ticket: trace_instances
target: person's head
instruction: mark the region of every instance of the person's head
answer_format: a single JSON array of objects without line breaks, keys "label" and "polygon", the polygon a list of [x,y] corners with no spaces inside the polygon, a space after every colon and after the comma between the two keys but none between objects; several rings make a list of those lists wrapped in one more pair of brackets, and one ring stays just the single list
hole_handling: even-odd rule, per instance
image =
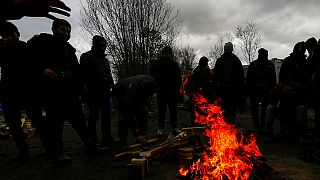
[{"label": "person's head", "polygon": [[12,23],[10,22],[1,22],[0,25],[0,35],[3,40],[10,42],[18,42],[19,40],[20,34],[17,27]]},{"label": "person's head", "polygon": [[293,49],[293,54],[298,55],[305,55],[306,47],[306,43],[303,41],[296,43]]},{"label": "person's head", "polygon": [[266,49],[262,48],[261,47],[258,51],[258,59],[267,59],[268,57],[268,51]]},{"label": "person's head", "polygon": [[92,50],[96,53],[100,54],[104,54],[104,53],[106,49],[106,41],[104,37],[97,35],[95,35],[92,39]]},{"label": "person's head", "polygon": [[309,38],[306,42],[306,49],[307,49],[309,54],[311,54],[313,50],[317,45],[317,40],[313,37]]},{"label": "person's head", "polygon": [[160,57],[161,56],[162,58],[166,58],[173,59],[174,58],[173,49],[169,46],[165,46],[161,51]]},{"label": "person's head", "polygon": [[70,39],[71,27],[70,23],[67,21],[63,19],[55,19],[52,24],[51,30],[52,30],[54,37],[58,39],[66,42]]},{"label": "person's head", "polygon": [[207,66],[209,61],[207,57],[204,56],[200,58],[199,62],[199,66]]},{"label": "person's head", "polygon": [[227,53],[231,53],[233,50],[233,44],[231,42],[227,42],[226,44],[225,42],[224,48],[224,52]]}]

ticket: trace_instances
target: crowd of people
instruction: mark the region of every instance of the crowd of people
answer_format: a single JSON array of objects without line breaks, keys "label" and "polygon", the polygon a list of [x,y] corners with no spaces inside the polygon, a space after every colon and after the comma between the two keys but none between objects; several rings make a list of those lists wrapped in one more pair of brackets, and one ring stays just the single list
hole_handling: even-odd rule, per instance
[{"label": "crowd of people", "polygon": [[[71,26],[67,20],[55,18],[49,12],[57,13],[68,16],[70,9],[63,2],[56,0],[39,1],[35,0],[17,4],[25,1],[6,1],[1,8],[8,7],[5,11],[0,10],[0,31],[1,103],[3,107],[5,118],[18,149],[21,160],[28,160],[28,145],[21,127],[21,113],[24,109],[32,122],[37,129],[44,149],[47,155],[56,157],[57,161],[64,163],[72,162],[70,157],[63,152],[63,134],[64,120],[68,120],[81,139],[88,153],[99,151],[98,145],[104,149],[112,145],[111,128],[110,98],[113,97],[122,116],[118,124],[118,135],[121,143],[126,145],[128,132],[130,129],[138,143],[146,143],[147,139],[145,135],[148,125],[148,106],[151,98],[156,92],[158,112],[158,136],[164,135],[165,118],[167,107],[169,111],[171,133],[178,133],[177,124],[177,111],[179,99],[179,93],[182,83],[182,75],[179,65],[174,59],[173,49],[169,46],[163,48],[158,59],[151,65],[150,74],[138,75],[119,80],[115,83],[112,76],[109,62],[105,55],[106,41],[102,36],[97,35],[92,38],[92,47],[90,51],[83,53],[78,61],[75,48],[68,42],[70,38]],[[210,101],[220,100],[225,121],[231,124],[235,124],[236,113],[244,106],[247,93],[249,96],[253,127],[259,131],[267,131],[271,140],[275,139],[273,128],[275,119],[279,119],[283,132],[293,132],[300,137],[304,136],[307,128],[307,106],[313,107],[315,114],[315,129],[320,130],[320,97],[319,93],[320,83],[320,45],[315,38],[311,38],[304,42],[299,42],[294,46],[293,51],[283,62],[277,83],[275,66],[268,58],[268,52],[265,48],[258,49],[258,58],[249,65],[246,77],[240,60],[233,52],[233,45],[230,41],[224,45],[224,53],[217,59],[213,71],[208,67],[209,58],[201,57],[198,65],[191,74],[186,89],[188,95],[202,94]],[[51,28],[52,34],[43,33],[36,35],[26,42],[19,40],[20,34],[18,28],[12,23],[5,20],[18,19],[24,16],[47,17],[54,20]],[[86,104],[89,110],[89,116],[87,121],[82,108],[82,104]],[[101,123],[101,138],[97,137],[97,122]],[[46,112],[46,119],[41,115]],[[308,50],[308,56],[305,55]]]}]

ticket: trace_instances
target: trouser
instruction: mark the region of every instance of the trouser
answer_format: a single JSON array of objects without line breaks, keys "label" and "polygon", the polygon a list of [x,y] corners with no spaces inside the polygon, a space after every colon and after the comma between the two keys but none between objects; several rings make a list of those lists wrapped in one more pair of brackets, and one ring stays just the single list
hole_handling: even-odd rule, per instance
[{"label": "trouser", "polygon": [[[261,130],[265,128],[265,121],[266,109],[269,103],[270,97],[269,95],[250,95],[249,100],[250,98],[251,111],[251,115],[253,123],[254,128],[257,129]],[[261,102],[261,113],[259,117],[259,105]]]},{"label": "trouser", "polygon": [[18,93],[17,94],[5,93],[4,92],[5,96],[2,100],[2,104],[4,111],[4,115],[6,122],[10,129],[10,132],[20,152],[23,151],[27,151],[28,146],[26,142],[25,143],[26,134],[23,132],[21,119],[22,111],[25,110],[28,117],[31,121],[34,126],[38,131],[41,140],[44,146],[45,143],[44,135],[44,122],[42,118],[42,110],[39,101],[35,98],[29,94],[22,95]]},{"label": "trouser", "polygon": [[281,130],[283,131],[288,129],[291,130],[296,130],[298,134],[298,135],[303,134],[306,129],[307,129],[307,110],[305,105],[299,105],[295,107],[281,107],[279,108],[272,105],[268,105],[266,112],[266,117],[267,129],[269,133],[269,134],[273,136],[273,127],[276,116],[280,121]]},{"label": "trouser", "polygon": [[135,106],[133,105],[129,107],[120,107],[120,111],[122,116],[119,121],[118,128],[118,134],[119,138],[122,143],[126,143],[127,137],[129,130],[130,129],[132,133],[133,133],[135,137],[142,135],[144,136],[148,126],[148,112],[145,106]]},{"label": "trouser", "polygon": [[82,111],[82,107],[81,103],[79,99],[76,95],[71,95],[62,97],[53,96],[48,98],[45,103],[45,108],[47,120],[46,127],[46,135],[48,143],[46,148],[47,152],[59,153],[63,153],[63,135],[64,121],[66,117],[74,129],[80,137],[85,146],[89,146],[88,142],[89,138],[84,115]]},{"label": "trouser", "polygon": [[237,110],[237,102],[238,102],[236,98],[234,97],[230,97],[224,96],[226,97],[222,97],[222,107],[224,119],[227,123],[231,124],[235,124],[235,118]]},{"label": "trouser", "polygon": [[174,129],[177,127],[177,114],[178,98],[178,94],[172,93],[174,94],[164,94],[158,93],[157,96],[158,114],[158,128],[160,129],[164,129],[165,123],[165,119],[167,108],[167,106],[169,110],[170,122],[171,128]]},{"label": "trouser", "polygon": [[97,142],[97,132],[96,127],[99,120],[99,111],[100,113],[100,127],[102,139],[101,140],[102,144],[109,143],[110,143],[111,137],[111,117],[110,100],[110,96],[106,96],[108,97],[97,97],[92,101],[88,103],[89,112],[88,123],[88,127],[89,135],[96,144]]}]

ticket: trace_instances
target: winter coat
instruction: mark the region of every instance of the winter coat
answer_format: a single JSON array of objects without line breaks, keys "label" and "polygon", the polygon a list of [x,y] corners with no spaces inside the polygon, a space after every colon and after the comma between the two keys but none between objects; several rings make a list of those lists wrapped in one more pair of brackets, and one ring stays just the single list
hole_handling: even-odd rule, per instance
[{"label": "winter coat", "polygon": [[224,53],[221,57],[217,59],[213,72],[213,81],[217,95],[221,97],[233,97],[237,99],[235,100],[241,100],[239,99],[243,97],[244,85],[244,76],[242,64],[238,57],[232,53]]},{"label": "winter coat", "polygon": [[170,95],[174,94],[178,95],[182,82],[182,77],[180,69],[178,63],[173,60],[174,59],[164,58],[160,58],[159,60],[155,61],[150,70],[150,74],[155,80],[158,86],[158,91],[156,92],[162,94],[166,95]]},{"label": "winter coat", "polygon": [[282,84],[285,90],[284,93],[282,91],[280,98],[281,103],[291,104],[294,105],[305,104],[307,100],[307,94],[306,96],[307,89],[306,89],[308,81],[308,76],[305,56],[298,56],[291,52],[290,56],[286,57],[284,60],[280,69],[279,79],[279,83]]},{"label": "winter coat", "polygon": [[149,98],[155,93],[156,89],[156,83],[153,77],[152,76],[144,75],[136,75],[138,76],[134,76],[119,80],[114,86],[112,90],[112,95],[115,97],[119,107],[122,108],[132,108],[136,106],[147,106],[149,102]]},{"label": "winter coat", "polygon": [[[71,94],[76,95],[83,91],[82,80],[80,74],[80,65],[75,54],[76,50],[71,44],[56,39],[53,35],[44,33],[33,37],[28,42],[32,50],[33,56],[36,60],[37,70],[38,68],[38,74],[41,80],[41,85],[46,94],[46,96],[55,97],[62,95],[67,96]],[[55,79],[44,76],[43,71],[48,68],[52,70],[59,76]]]},{"label": "winter coat", "polygon": [[254,94],[262,92],[269,92],[269,96],[276,83],[276,73],[274,64],[266,58],[267,59],[258,59],[250,63],[247,73],[246,77],[246,81],[248,88],[250,94]]},{"label": "winter coat", "polygon": [[95,54],[92,50],[89,51],[81,55],[80,59],[81,73],[82,76],[85,84],[88,95],[94,95],[101,92],[105,94],[109,93],[114,83],[111,72],[109,63],[107,59],[103,56],[99,56]]},{"label": "winter coat", "polygon": [[35,70],[33,66],[32,58],[30,58],[28,48],[26,42],[20,41],[16,43],[9,43],[3,47],[0,48],[0,56],[1,78],[1,89],[3,93],[8,94],[8,93],[13,94],[27,94],[32,92],[36,89],[35,86],[37,84],[35,80]]},{"label": "winter coat", "polygon": [[210,66],[204,66],[198,65],[194,70],[191,76],[190,76],[186,85],[186,87],[188,94],[193,94],[197,92],[202,94],[204,95],[208,95],[209,91],[211,88],[211,79],[212,73],[209,67]]}]

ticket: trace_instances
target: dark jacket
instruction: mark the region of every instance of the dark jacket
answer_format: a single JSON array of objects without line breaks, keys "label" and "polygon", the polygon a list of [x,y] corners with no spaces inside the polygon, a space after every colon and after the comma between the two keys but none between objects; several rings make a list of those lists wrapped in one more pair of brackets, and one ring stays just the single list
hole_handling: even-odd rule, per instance
[{"label": "dark jacket", "polygon": [[211,70],[210,69],[208,65],[204,66],[198,65],[194,70],[192,74],[189,78],[186,86],[187,86],[186,88],[189,94],[192,94],[198,92],[202,93],[206,96],[210,88],[210,82],[212,74]]},{"label": "dark jacket", "polygon": [[221,57],[217,59],[214,69],[213,74],[213,81],[215,85],[215,90],[218,96],[232,96],[239,97],[243,96],[244,86],[244,76],[242,64],[238,57],[232,53],[224,53]]},{"label": "dark jacket", "polygon": [[160,58],[159,60],[155,61],[150,70],[150,74],[155,80],[158,86],[158,91],[156,92],[163,94],[176,94],[178,95],[182,82],[182,78],[180,69],[178,63],[176,62],[172,59],[164,58]]},{"label": "dark jacket", "polygon": [[282,103],[287,103],[296,105],[299,104],[305,104],[307,100],[306,89],[308,81],[308,77],[306,64],[306,60],[304,55],[299,56],[294,53],[292,53],[287,57],[285,58],[280,69],[279,79],[279,83],[282,84],[285,90],[285,93],[281,93],[280,101],[282,101]]},{"label": "dark jacket", "polygon": [[276,73],[274,64],[266,58],[264,59],[259,59],[258,57],[258,59],[250,63],[247,73],[246,77],[246,81],[249,91],[250,94],[255,93],[253,94],[258,93],[261,91],[270,93],[276,84]]},{"label": "dark jacket", "polygon": [[[40,78],[42,87],[46,93],[59,95],[59,94],[63,95],[74,94],[79,94],[83,89],[82,82],[80,74],[80,65],[75,54],[76,50],[72,45],[67,42],[60,41],[56,39],[53,35],[49,34],[42,33],[41,35],[35,36],[31,39],[28,42],[32,50],[32,54],[36,61],[37,69],[38,74]],[[48,68],[56,72],[59,78],[53,79],[44,76],[43,71]]]},{"label": "dark jacket", "polygon": [[95,54],[92,50],[89,51],[81,55],[80,60],[81,72],[85,85],[86,85],[87,93],[92,94],[96,93],[97,92],[102,92],[106,93],[109,92],[114,83],[111,72],[109,63],[107,59],[103,56],[99,56]]},{"label": "dark jacket", "polygon": [[156,89],[156,83],[153,77],[152,76],[144,75],[136,75],[138,76],[134,76],[127,78],[119,80],[114,86],[112,90],[112,93],[116,100],[120,108],[133,108],[143,106],[147,106],[149,102],[149,98],[155,93]]},{"label": "dark jacket", "polygon": [[28,77],[30,74],[28,67],[31,65],[29,64],[28,63],[29,59],[28,58],[27,44],[22,41],[17,42],[19,43],[9,43],[0,49],[0,53],[1,57],[0,59],[1,75],[1,82],[9,91],[14,89],[17,88],[21,88],[25,85],[29,85],[25,82],[29,80]]}]

